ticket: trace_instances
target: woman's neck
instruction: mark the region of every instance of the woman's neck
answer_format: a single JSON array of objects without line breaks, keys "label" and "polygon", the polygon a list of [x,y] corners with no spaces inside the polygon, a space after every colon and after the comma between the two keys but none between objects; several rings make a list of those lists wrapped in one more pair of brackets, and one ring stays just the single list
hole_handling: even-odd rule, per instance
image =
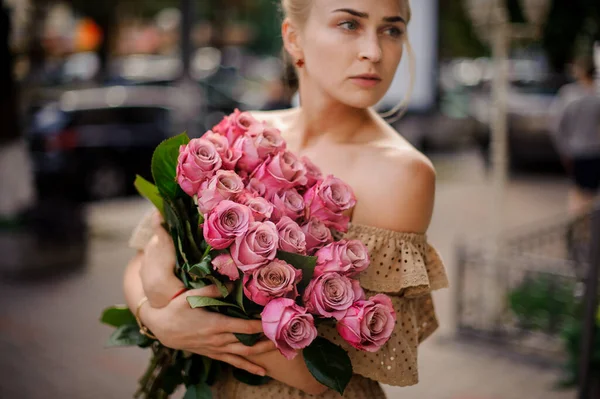
[{"label": "woman's neck", "polygon": [[341,103],[333,99],[321,91],[315,88],[308,88],[304,87],[300,92],[300,111],[297,118],[294,122],[295,131],[300,132],[297,145],[302,149],[306,148],[320,139],[324,138],[339,143],[348,142],[367,124],[372,121],[372,110],[356,108]]}]

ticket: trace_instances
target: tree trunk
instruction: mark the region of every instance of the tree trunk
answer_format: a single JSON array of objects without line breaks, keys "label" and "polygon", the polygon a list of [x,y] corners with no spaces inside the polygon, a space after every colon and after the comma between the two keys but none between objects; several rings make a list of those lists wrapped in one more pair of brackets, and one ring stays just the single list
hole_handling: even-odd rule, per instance
[{"label": "tree trunk", "polygon": [[0,92],[0,120],[3,126],[0,130],[0,146],[14,140],[19,137],[18,114],[17,89],[13,73],[13,57],[10,47],[9,38],[11,29],[10,20],[10,15],[8,9],[3,6],[0,9],[0,86],[2,89]]}]

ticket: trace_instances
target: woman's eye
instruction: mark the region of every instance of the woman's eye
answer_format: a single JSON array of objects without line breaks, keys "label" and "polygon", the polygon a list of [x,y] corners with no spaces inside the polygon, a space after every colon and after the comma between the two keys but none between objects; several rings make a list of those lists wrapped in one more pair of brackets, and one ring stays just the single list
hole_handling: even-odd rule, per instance
[{"label": "woman's eye", "polygon": [[345,21],[337,25],[347,30],[352,31],[357,30],[358,28],[358,23],[355,21]]},{"label": "woman's eye", "polygon": [[385,30],[385,33],[390,36],[394,38],[398,38],[402,36],[404,32],[400,29],[395,27],[390,27]]}]

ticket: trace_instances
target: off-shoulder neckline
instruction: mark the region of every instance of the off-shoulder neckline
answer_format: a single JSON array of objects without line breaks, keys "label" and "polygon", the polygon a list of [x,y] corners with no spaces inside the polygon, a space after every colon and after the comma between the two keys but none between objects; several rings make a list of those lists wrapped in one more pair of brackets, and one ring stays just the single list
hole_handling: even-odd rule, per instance
[{"label": "off-shoulder neckline", "polygon": [[350,222],[348,228],[348,232],[352,231],[363,232],[376,235],[380,237],[393,238],[401,238],[409,240],[422,240],[426,237],[426,233],[420,233],[403,231],[399,231],[382,228],[370,225],[363,224],[354,222]]}]

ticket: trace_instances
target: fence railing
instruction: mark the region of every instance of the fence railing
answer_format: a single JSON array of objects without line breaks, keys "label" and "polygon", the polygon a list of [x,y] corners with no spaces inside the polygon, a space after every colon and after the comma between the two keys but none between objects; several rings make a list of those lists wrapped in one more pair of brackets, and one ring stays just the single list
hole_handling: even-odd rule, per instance
[{"label": "fence railing", "polygon": [[[457,249],[457,264],[455,308],[459,335],[501,346],[503,350],[528,360],[547,365],[563,365],[566,372],[562,381],[563,385],[579,387],[579,399],[600,398],[600,358],[600,338],[597,333],[600,320],[598,309],[600,254],[600,203],[592,211],[578,216],[557,219],[520,229],[512,230],[503,235],[497,252],[491,253],[487,245],[459,245]],[[490,300],[499,303],[494,313],[490,313]],[[489,286],[496,288],[490,293]]]}]

